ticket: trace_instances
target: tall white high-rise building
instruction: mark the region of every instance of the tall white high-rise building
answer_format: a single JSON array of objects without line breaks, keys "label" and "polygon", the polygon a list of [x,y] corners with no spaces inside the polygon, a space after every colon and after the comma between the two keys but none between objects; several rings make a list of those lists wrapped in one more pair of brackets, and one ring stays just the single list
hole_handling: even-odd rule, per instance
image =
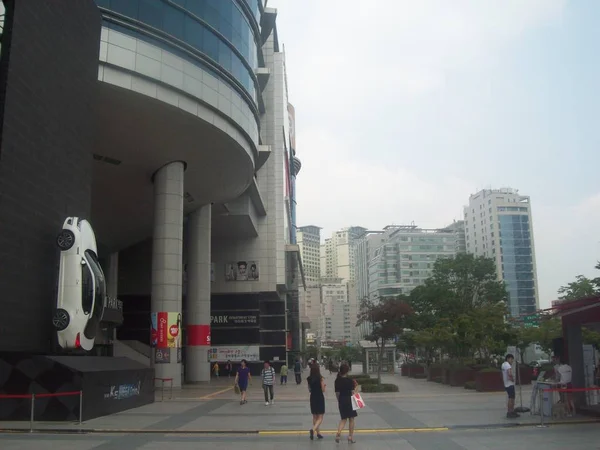
[{"label": "tall white high-rise building", "polygon": [[321,278],[339,278],[346,282],[355,280],[355,266],[354,241],[360,236],[364,234],[367,230],[366,228],[353,226],[342,229],[334,232],[330,238],[327,238],[321,247]]},{"label": "tall white high-rise building", "polygon": [[308,287],[318,284],[321,277],[321,259],[320,252],[321,246],[320,227],[312,225],[299,227],[296,232],[296,242],[299,247],[304,269],[306,283]]},{"label": "tall white high-rise building", "polygon": [[505,282],[509,296],[508,301],[511,316],[534,313],[539,307],[539,300],[530,197],[519,194],[518,190],[509,188],[501,189],[486,189],[470,196],[469,205],[464,207],[464,220],[467,253],[493,258],[496,264],[498,279]]},{"label": "tall white high-rise building", "polygon": [[320,326],[317,334],[322,342],[351,342],[357,340],[356,326],[358,310],[358,306],[356,302],[349,301],[351,296],[350,291],[354,289],[352,283],[344,282],[339,278],[322,279],[321,292],[321,297],[322,301],[321,308]]}]

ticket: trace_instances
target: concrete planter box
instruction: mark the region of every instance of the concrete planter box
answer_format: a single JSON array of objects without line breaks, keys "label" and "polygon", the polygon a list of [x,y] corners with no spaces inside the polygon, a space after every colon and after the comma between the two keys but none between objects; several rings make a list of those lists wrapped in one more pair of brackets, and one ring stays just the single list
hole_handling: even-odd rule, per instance
[{"label": "concrete planter box", "polygon": [[505,390],[502,376],[502,372],[500,370],[491,372],[483,371],[477,372],[475,376],[476,390],[479,392],[500,392]]},{"label": "concrete planter box", "polygon": [[409,366],[406,364],[402,364],[401,367],[401,376],[406,377],[409,375]]},{"label": "concrete planter box", "polygon": [[427,374],[427,381],[432,381],[436,378],[438,377],[442,377],[443,372],[443,368],[438,366],[439,367],[429,367]]},{"label": "concrete planter box", "polygon": [[418,374],[425,374],[425,367],[418,365],[414,365],[416,366],[410,366],[408,369],[408,375],[409,377],[413,377]]},{"label": "concrete planter box", "polygon": [[450,385],[450,378],[451,368],[447,367],[444,367],[442,370],[442,384],[449,385]]},{"label": "concrete planter box", "polygon": [[526,365],[519,365],[519,380],[521,385],[527,385],[531,384],[533,377],[533,372],[532,368]]},{"label": "concrete planter box", "polygon": [[468,367],[464,367],[460,368],[455,368],[450,370],[449,380],[449,384],[454,387],[464,387],[465,383],[469,381],[475,381],[475,376],[477,372],[473,369]]}]

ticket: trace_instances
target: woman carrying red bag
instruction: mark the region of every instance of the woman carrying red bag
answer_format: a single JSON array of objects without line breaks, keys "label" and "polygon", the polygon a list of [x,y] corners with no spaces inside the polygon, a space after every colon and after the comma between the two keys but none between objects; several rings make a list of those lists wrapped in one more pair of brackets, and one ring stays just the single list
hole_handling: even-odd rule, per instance
[{"label": "woman carrying red bag", "polygon": [[357,412],[353,409],[352,402],[352,396],[357,386],[356,380],[348,379],[349,366],[346,364],[342,364],[339,369],[338,376],[335,382],[335,390],[338,401],[339,410],[341,419],[338,428],[335,440],[339,444],[342,431],[344,430],[347,421],[349,421],[349,430],[348,443],[355,443],[354,437],[353,437],[355,429],[355,419],[357,416]]}]

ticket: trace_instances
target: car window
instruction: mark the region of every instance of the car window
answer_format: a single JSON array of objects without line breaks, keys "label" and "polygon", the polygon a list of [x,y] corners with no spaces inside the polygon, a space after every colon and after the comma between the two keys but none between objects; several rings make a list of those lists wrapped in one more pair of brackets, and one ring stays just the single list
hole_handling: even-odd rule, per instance
[{"label": "car window", "polygon": [[85,314],[90,314],[93,306],[94,295],[93,277],[88,263],[81,266],[82,272],[82,308]]},{"label": "car window", "polygon": [[85,253],[89,266],[93,273],[96,282],[95,291],[95,300],[93,308],[93,316],[100,321],[103,313],[104,303],[106,292],[106,283],[104,274],[96,256],[92,251],[88,250]]}]

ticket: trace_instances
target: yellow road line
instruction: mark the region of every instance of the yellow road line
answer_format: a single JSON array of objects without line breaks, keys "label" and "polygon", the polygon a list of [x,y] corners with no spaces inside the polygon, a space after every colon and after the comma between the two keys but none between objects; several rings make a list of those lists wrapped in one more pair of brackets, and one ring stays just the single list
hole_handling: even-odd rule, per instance
[{"label": "yellow road line", "polygon": [[233,387],[228,387],[228,388],[215,392],[212,393],[202,397],[199,397],[199,399],[209,399],[215,396],[222,394],[231,390],[233,390]]}]

